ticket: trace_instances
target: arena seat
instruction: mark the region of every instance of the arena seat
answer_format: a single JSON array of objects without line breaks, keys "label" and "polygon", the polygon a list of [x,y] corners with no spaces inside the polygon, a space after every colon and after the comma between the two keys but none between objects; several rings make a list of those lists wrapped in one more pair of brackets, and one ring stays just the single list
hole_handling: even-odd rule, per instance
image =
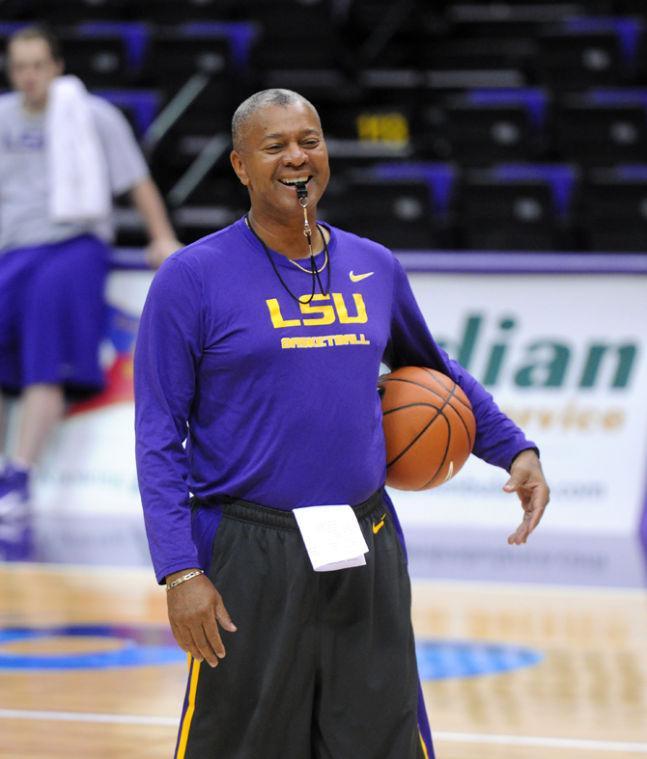
[{"label": "arena seat", "polygon": [[418,64],[427,69],[465,70],[516,69],[528,72],[534,71],[537,65],[538,43],[530,37],[494,37],[486,36],[475,38],[451,37],[430,41],[422,47]]},{"label": "arena seat", "polygon": [[561,2],[557,0],[541,1],[521,3],[509,2],[494,3],[490,2],[465,2],[449,3],[446,9],[445,16],[449,24],[449,31],[453,36],[465,39],[478,39],[484,37],[493,37],[514,39],[531,38],[536,39],[543,28],[552,24],[556,24],[575,15],[585,16],[587,7],[587,2]]},{"label": "arena seat", "polygon": [[122,35],[118,32],[106,32],[89,36],[84,33],[71,30],[60,35],[62,45],[65,52],[66,69],[68,73],[75,74],[81,78],[88,88],[105,87],[111,87],[118,83],[128,84],[132,82],[134,73],[133,69],[129,64],[128,52]]},{"label": "arena seat", "polygon": [[397,249],[408,248],[428,248],[437,244],[433,221],[433,206],[428,185],[425,180],[380,178],[368,171],[352,173],[341,193],[333,187],[322,203],[322,217],[331,222],[361,236],[370,236],[387,246]]},{"label": "arena seat", "polygon": [[446,97],[436,108],[430,106],[423,114],[423,125],[417,145],[425,156],[454,160],[476,166],[505,161],[534,160],[538,158],[545,147],[546,102],[547,96],[542,90],[529,88],[477,89]]},{"label": "arena seat", "polygon": [[561,157],[579,161],[584,165],[607,166],[624,162],[640,162],[647,153],[647,90],[639,89],[609,90],[592,90],[583,94],[572,94],[564,97],[557,106],[553,130],[556,145]]},{"label": "arena seat", "polygon": [[209,22],[219,19],[226,19],[241,6],[240,0],[181,0],[147,0],[143,2],[135,2],[131,0],[126,0],[129,6],[128,13],[131,18],[152,22],[158,25],[170,28],[186,23],[195,22]]},{"label": "arena seat", "polygon": [[259,37],[252,53],[252,64],[257,71],[266,72],[276,69],[284,70],[292,68],[309,69],[335,68],[347,50],[337,35],[337,30],[326,3],[314,1],[302,3],[289,0],[276,0],[270,3],[265,0],[249,0],[246,5],[246,15],[259,28]]},{"label": "arena seat", "polygon": [[571,221],[573,194],[577,178],[577,171],[569,165],[512,164],[465,172],[457,196],[457,214],[459,219],[460,247],[490,250],[573,250],[577,245]]},{"label": "arena seat", "polygon": [[620,165],[608,168],[591,170],[583,186],[581,200],[578,206],[578,222],[583,230],[585,247],[593,251],[602,251],[647,252],[647,164],[634,165]]},{"label": "arena seat", "polygon": [[[318,106],[327,137],[333,177],[322,209],[343,226],[354,212],[356,229],[395,245],[517,249],[601,249],[617,243],[625,250],[639,249],[642,227],[640,182],[619,171],[617,166],[642,165],[647,149],[647,31],[644,0],[529,0],[521,2],[389,0],[185,0],[149,0],[145,3],[124,0],[4,0],[0,38],[37,18],[50,22],[63,41],[68,70],[79,74],[90,88],[121,108],[142,140],[152,171],[188,241],[239,213],[244,204],[224,157],[232,111],[250,92],[267,87],[286,87],[301,92]],[[613,186],[633,210],[625,220],[611,201]],[[586,220],[590,209],[609,214],[607,224]],[[397,201],[408,182],[410,201]],[[376,189],[361,185],[369,176]]]},{"label": "arena seat", "polygon": [[153,35],[150,45],[146,73],[148,80],[174,85],[184,82],[192,74],[198,72],[225,79],[234,76],[246,63],[247,52],[238,52],[236,45],[247,46],[254,33],[250,25],[238,25],[221,23],[207,24],[196,23],[168,29],[160,29]]},{"label": "arena seat", "polygon": [[573,31],[569,28],[560,28],[550,32],[546,32],[541,35],[539,44],[541,52],[539,58],[541,70],[540,75],[542,80],[555,91],[577,90],[589,87],[611,86],[631,80],[631,68],[623,57],[620,39],[614,29],[595,29],[586,33]]},{"label": "arena seat", "polygon": [[2,16],[5,21],[16,19],[26,23],[46,22],[50,24],[60,26],[67,25],[71,26],[82,20],[126,20],[131,4],[131,0],[48,0],[44,2],[40,0],[5,0],[2,4]]}]

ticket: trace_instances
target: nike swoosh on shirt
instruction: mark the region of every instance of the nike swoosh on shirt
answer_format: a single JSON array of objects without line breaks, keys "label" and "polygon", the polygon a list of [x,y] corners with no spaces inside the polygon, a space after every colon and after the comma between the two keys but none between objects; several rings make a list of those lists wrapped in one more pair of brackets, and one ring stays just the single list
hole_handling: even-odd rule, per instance
[{"label": "nike swoosh on shirt", "polygon": [[375,272],[371,272],[360,274],[356,274],[351,270],[349,273],[349,277],[352,282],[358,282],[363,280],[373,275]]}]

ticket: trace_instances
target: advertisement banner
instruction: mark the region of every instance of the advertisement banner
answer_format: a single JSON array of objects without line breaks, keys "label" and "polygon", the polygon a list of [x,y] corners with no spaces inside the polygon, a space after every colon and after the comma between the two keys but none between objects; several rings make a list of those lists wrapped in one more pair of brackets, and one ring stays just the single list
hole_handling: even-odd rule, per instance
[{"label": "advertisement banner", "polygon": [[[540,447],[543,464],[552,488],[552,502],[542,529],[624,533],[635,532],[643,505],[647,456],[647,278],[638,276],[421,274],[410,274],[413,289],[434,337],[490,391],[503,410],[514,419]],[[428,493],[393,492],[407,526],[418,524],[511,527],[518,515],[501,489],[507,478],[507,474],[472,457],[454,480]]]}]

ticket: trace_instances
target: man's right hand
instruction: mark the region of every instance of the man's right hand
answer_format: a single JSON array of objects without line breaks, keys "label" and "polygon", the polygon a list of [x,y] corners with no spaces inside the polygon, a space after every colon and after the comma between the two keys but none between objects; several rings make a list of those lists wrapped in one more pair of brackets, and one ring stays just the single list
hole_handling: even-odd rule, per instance
[{"label": "man's right hand", "polygon": [[[225,649],[219,631],[218,624],[226,631],[234,633],[237,629],[231,619],[220,594],[205,574],[201,575],[178,585],[167,592],[168,615],[173,634],[180,647],[198,661],[205,661],[212,667],[216,667],[225,654]],[[166,577],[167,584],[191,571],[192,569],[186,569]]]}]

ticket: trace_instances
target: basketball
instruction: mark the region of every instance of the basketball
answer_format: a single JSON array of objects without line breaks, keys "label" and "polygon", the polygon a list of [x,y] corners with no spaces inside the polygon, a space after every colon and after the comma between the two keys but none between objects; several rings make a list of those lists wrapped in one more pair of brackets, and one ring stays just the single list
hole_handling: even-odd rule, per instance
[{"label": "basketball", "polygon": [[458,473],[468,459],[474,445],[476,426],[470,402],[461,388],[447,375],[429,368],[407,366],[380,377],[378,384],[382,398],[383,426],[386,444],[387,466],[386,484],[400,490],[426,490],[442,485]]}]

